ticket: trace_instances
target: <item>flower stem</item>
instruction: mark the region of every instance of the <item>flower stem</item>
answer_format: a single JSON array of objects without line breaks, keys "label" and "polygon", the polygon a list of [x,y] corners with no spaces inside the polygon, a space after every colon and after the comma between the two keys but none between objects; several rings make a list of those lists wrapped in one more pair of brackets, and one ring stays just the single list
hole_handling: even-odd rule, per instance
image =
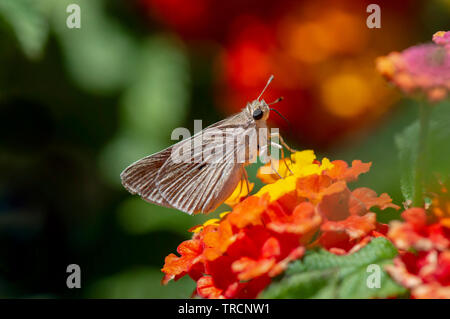
[{"label": "flower stem", "polygon": [[427,167],[427,145],[429,130],[429,126],[430,118],[432,107],[426,103],[422,102],[419,107],[419,122],[420,120],[418,147],[417,152],[418,150],[415,171],[415,179],[414,190],[413,207],[424,207],[423,189],[425,174]]}]

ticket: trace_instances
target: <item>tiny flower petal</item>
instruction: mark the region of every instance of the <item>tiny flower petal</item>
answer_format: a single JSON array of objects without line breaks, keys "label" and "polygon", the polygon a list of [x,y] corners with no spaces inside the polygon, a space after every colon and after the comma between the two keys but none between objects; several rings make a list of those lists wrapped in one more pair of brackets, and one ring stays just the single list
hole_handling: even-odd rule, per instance
[{"label": "tiny flower petal", "polygon": [[226,216],[229,222],[239,228],[243,228],[249,225],[261,225],[261,215],[267,207],[269,198],[270,197],[266,195],[261,197],[253,196],[248,198],[235,207],[231,213]]},{"label": "tiny flower petal", "polygon": [[376,218],[375,213],[368,213],[363,216],[356,216],[358,215],[351,216],[346,219],[342,221],[327,221],[321,226],[321,230],[325,232],[344,232],[348,235],[350,240],[361,238],[376,228]]},{"label": "tiny flower petal", "polygon": [[352,196],[353,200],[357,200],[364,204],[365,208],[368,210],[371,208],[376,206],[383,210],[387,208],[392,208],[397,209],[401,208],[399,206],[392,203],[392,200],[388,194],[384,193],[378,197],[375,191],[368,188],[358,188],[352,191]]},{"label": "tiny flower petal", "polygon": [[432,38],[433,42],[439,45],[443,45],[445,46],[450,44],[450,31],[444,32],[446,31],[439,31],[435,33]]},{"label": "tiny flower petal", "polygon": [[185,241],[180,244],[177,250],[181,256],[179,257],[174,254],[168,255],[165,260],[165,264],[162,270],[165,274],[165,278],[163,279],[163,283],[167,283],[171,279],[176,279],[176,277],[181,276],[189,272],[192,266],[199,261],[200,256],[202,252],[201,242],[197,238],[193,238],[195,239]]},{"label": "tiny flower petal", "polygon": [[345,182],[341,181],[333,184],[325,190],[323,192],[323,196],[320,202],[317,206],[317,210],[319,211],[321,215],[330,220],[342,220],[349,216],[350,212],[350,203],[351,193],[347,186]]},{"label": "tiny flower petal", "polygon": [[321,216],[316,211],[314,206],[308,202],[303,202],[297,206],[291,214],[287,214],[283,213],[279,214],[274,213],[277,208],[281,209],[274,205],[269,208],[268,214],[270,214],[270,220],[267,224],[267,228],[278,233],[288,233],[300,235],[304,235],[316,231],[322,220]]},{"label": "tiny flower petal", "polygon": [[224,203],[232,207],[240,202],[242,198],[244,198],[253,190],[254,184],[255,183],[248,183],[244,180],[241,180],[233,192],[230,196]]},{"label": "tiny flower petal", "polygon": [[232,267],[233,271],[237,272],[239,273],[238,278],[241,280],[249,280],[256,277],[260,276],[268,272],[275,264],[275,258],[255,260],[251,259],[247,257],[243,257],[233,263]]},{"label": "tiny flower petal", "polygon": [[351,167],[348,167],[347,162],[338,160],[332,162],[333,167],[327,171],[327,175],[334,179],[344,180],[349,182],[357,180],[358,176],[369,171],[372,163],[364,163],[359,160],[354,160]]},{"label": "tiny flower petal", "polygon": [[205,298],[218,299],[222,299],[224,298],[222,294],[223,292],[224,291],[215,287],[213,278],[210,276],[204,276],[197,280],[197,294],[202,297]]}]

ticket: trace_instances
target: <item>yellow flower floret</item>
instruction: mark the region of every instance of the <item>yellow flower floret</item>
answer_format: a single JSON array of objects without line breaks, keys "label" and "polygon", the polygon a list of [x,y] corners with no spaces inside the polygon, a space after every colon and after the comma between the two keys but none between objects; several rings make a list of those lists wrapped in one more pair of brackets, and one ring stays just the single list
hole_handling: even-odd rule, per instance
[{"label": "yellow flower floret", "polygon": [[254,186],[254,183],[248,183],[244,180],[241,180],[233,192],[230,196],[224,203],[232,207],[241,201],[241,198],[246,197],[252,190]]},{"label": "yellow flower floret", "polygon": [[[258,177],[264,182],[269,184],[261,188],[255,195],[259,197],[267,193],[269,194],[272,201],[277,200],[285,194],[296,190],[296,182],[298,178],[316,174],[321,174],[324,170],[331,169],[333,165],[328,158],[323,158],[321,163],[316,161],[316,156],[312,150],[304,150],[306,151],[296,152],[290,156],[292,157],[277,161],[274,165],[278,164],[277,172],[281,175],[282,179],[276,173],[270,174],[263,174],[262,171],[258,171]],[[271,168],[270,162],[262,168],[266,171]]]}]

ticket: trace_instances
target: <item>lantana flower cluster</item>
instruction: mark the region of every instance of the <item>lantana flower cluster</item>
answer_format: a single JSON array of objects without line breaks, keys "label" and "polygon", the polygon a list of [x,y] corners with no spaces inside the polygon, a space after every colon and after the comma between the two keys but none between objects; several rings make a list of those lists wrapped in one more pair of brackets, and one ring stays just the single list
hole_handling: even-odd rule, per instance
[{"label": "lantana flower cluster", "polygon": [[450,199],[447,188],[443,185],[441,192],[435,196],[429,209],[413,207],[401,213],[405,222],[391,221],[388,237],[396,246],[399,250],[399,256],[394,260],[394,264],[387,266],[386,270],[398,283],[410,289],[412,298],[441,299],[450,299]]},{"label": "lantana flower cluster", "polygon": [[[377,195],[375,191],[368,188],[349,189],[348,183],[357,179],[360,174],[368,172],[371,164],[355,160],[350,167],[346,162],[338,160],[331,162],[325,158],[319,162],[311,150],[293,153],[290,158],[280,160],[278,174],[262,174],[271,166],[261,166],[257,176],[266,184],[254,196],[245,196],[247,192],[239,192],[242,200],[233,206],[231,212],[222,214],[220,219],[213,219],[200,226],[190,229],[193,233],[192,239],[182,242],[177,249],[178,255],[170,254],[165,259],[163,284],[187,275],[197,282],[194,294],[204,298],[254,298],[267,286],[271,283],[272,278],[282,273],[291,261],[301,258],[307,249],[318,246],[322,247],[335,254],[345,254],[354,252],[362,247],[375,237],[386,236],[388,232],[388,226],[377,222],[375,213],[370,210],[376,206],[382,209],[390,207],[398,209],[387,194]],[[246,190],[240,184],[237,189]]]}]

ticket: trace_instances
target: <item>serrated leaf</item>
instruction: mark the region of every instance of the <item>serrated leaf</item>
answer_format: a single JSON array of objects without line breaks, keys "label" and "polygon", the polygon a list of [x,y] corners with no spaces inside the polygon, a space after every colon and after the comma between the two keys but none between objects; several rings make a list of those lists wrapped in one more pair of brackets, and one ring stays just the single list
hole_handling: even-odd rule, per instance
[{"label": "serrated leaf", "polygon": [[[406,290],[395,283],[385,271],[380,272],[380,288],[368,288],[367,284],[360,284],[362,283],[367,283],[368,277],[371,273],[367,273],[367,267],[361,267],[359,271],[353,272],[343,280],[340,286],[339,296],[340,298],[351,299],[383,298],[391,296],[395,296],[400,294],[404,294]],[[377,264],[382,270],[385,265],[390,263],[390,261],[377,262]]]},{"label": "serrated leaf", "polygon": [[[450,148],[447,146],[450,145],[450,103],[447,101],[435,106],[431,106],[432,112],[427,143],[427,171],[425,172],[426,182],[430,182],[430,178],[437,175],[443,177],[450,175],[450,165],[446,159],[450,157]],[[401,177],[401,190],[405,200],[413,200],[414,196],[415,174],[415,168],[418,155],[419,123],[417,120],[400,133],[396,135],[395,139],[400,163]]]},{"label": "serrated leaf", "polygon": [[307,254],[301,261],[292,262],[287,271],[287,274],[291,274],[316,269],[325,269],[337,267],[353,267],[375,263],[380,260],[391,259],[397,255],[397,250],[389,241],[381,238],[373,240],[366,246],[354,253],[353,254],[341,256],[330,253],[326,250],[312,251]]},{"label": "serrated leaf", "polygon": [[269,288],[265,290],[261,297],[265,299],[272,299],[276,298],[279,299],[292,298],[293,295],[296,298],[333,298],[335,294],[335,287],[329,284],[334,278],[335,271],[331,269],[326,270],[320,270],[294,274],[288,278],[289,280],[280,284],[272,284]]},{"label": "serrated leaf", "polygon": [[[383,238],[375,238],[367,245],[353,254],[342,256],[335,255],[324,250],[311,251],[301,260],[291,263],[283,278],[271,284],[261,296],[263,298],[380,298],[404,294],[406,290],[394,282],[383,269],[385,265],[391,263],[392,259],[397,255],[397,251],[391,242]],[[369,265],[378,265],[380,272],[380,288],[371,288],[367,285],[368,276],[373,274],[367,270]]]}]

